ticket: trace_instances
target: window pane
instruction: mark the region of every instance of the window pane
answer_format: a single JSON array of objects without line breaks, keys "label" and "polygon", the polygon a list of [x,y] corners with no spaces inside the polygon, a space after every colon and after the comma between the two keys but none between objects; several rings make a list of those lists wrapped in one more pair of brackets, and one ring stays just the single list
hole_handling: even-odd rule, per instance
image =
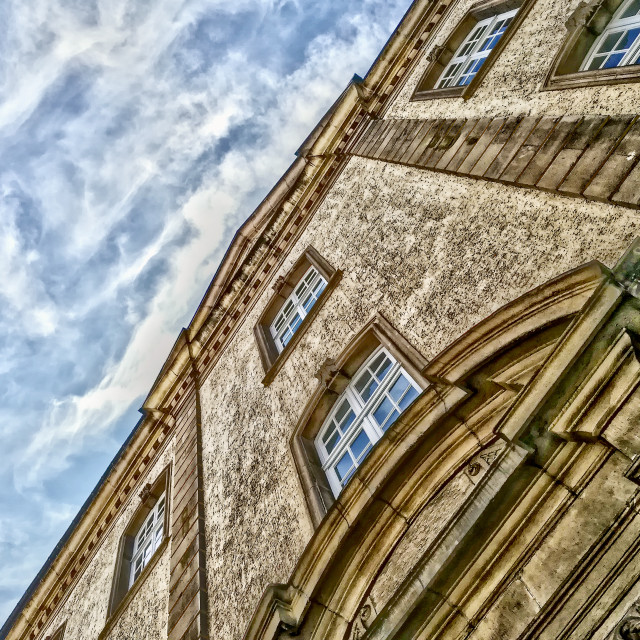
[{"label": "window pane", "polygon": [[613,51],[617,48],[616,46],[621,37],[621,32],[616,32],[614,33],[609,33],[603,41],[601,45],[598,50],[598,53],[609,52]]},{"label": "window pane", "polygon": [[350,470],[352,466],[352,460],[349,452],[346,452],[340,459],[336,465],[335,469],[339,479],[342,480],[346,477]]},{"label": "window pane", "polygon": [[481,26],[477,26],[471,33],[467,40],[463,45],[460,50],[455,57],[461,57],[469,54],[472,50],[474,46],[486,32],[488,25],[485,24]]},{"label": "window pane", "polygon": [[609,56],[604,64],[601,68],[613,68],[618,67],[624,55],[624,51],[619,53],[616,53]]},{"label": "window pane", "polygon": [[386,355],[382,353],[382,357],[380,360],[376,360],[376,367],[374,368],[375,374],[379,381],[383,380],[390,370],[392,366],[392,363]]},{"label": "window pane", "polygon": [[479,50],[482,51],[489,51],[494,48],[500,38],[506,30],[509,25],[511,18],[499,21],[498,21],[494,27],[489,35],[482,44]]},{"label": "window pane", "polygon": [[411,403],[418,395],[418,391],[411,385],[399,403],[400,409],[403,410],[407,408]]},{"label": "window pane", "polygon": [[397,403],[398,403],[407,389],[409,383],[407,379],[401,374],[391,388],[389,392],[392,399]]},{"label": "window pane", "polygon": [[282,336],[281,335],[280,341],[283,347],[287,345],[291,338],[293,334],[293,332],[289,329],[287,329]]},{"label": "window pane", "polygon": [[340,441],[341,437],[338,431],[336,429],[324,443],[328,454],[330,454],[334,449],[337,443]]},{"label": "window pane", "polygon": [[357,437],[351,445],[351,450],[355,459],[359,461],[368,448],[370,444],[370,440],[367,434],[362,430]]},{"label": "window pane", "polygon": [[629,50],[634,43],[637,39],[640,32],[640,28],[636,28],[630,30],[626,33],[621,46],[626,50]]},{"label": "window pane", "polygon": [[470,61],[460,78],[458,82],[458,86],[464,86],[469,84],[473,79],[480,68],[484,62],[486,58],[482,56],[482,58],[475,59]]},{"label": "window pane", "polygon": [[436,88],[445,88],[451,86],[458,72],[462,65],[462,62],[457,62],[459,63],[452,64],[444,73],[441,79]]},{"label": "window pane", "polygon": [[349,402],[346,400],[344,400],[338,409],[336,413],[335,420],[340,424],[351,408]]},{"label": "window pane", "polygon": [[365,402],[369,399],[374,392],[378,386],[377,382],[368,371],[359,378],[356,384],[356,388],[362,398]]},{"label": "window pane", "polygon": [[373,414],[376,420],[380,426],[384,425],[388,416],[394,409],[393,405],[389,398],[385,397]]},{"label": "window pane", "polygon": [[640,11],[640,0],[634,0],[620,16],[621,20],[622,19],[630,17],[637,15]]}]

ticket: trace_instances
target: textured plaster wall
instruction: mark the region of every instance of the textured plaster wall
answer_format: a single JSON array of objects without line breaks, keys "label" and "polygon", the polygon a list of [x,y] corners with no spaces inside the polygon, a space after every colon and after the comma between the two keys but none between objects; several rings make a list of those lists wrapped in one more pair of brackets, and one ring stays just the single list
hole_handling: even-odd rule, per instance
[{"label": "textured plaster wall", "polygon": [[[567,34],[564,24],[580,1],[536,0],[524,22],[514,35],[472,98],[467,101],[459,98],[419,101],[410,101],[411,96],[428,64],[425,57],[421,58],[385,117],[422,118],[521,115],[606,114],[637,114],[640,106],[640,92],[634,83],[554,91],[539,91],[551,65]],[[478,0],[459,0],[445,18],[427,46],[426,53],[434,45],[442,45],[468,10]]]},{"label": "textured plaster wall", "polygon": [[[107,617],[107,611],[119,542],[122,534],[140,503],[135,493],[113,526],[57,616],[53,618],[42,637],[52,634],[66,621],[64,640],[95,640],[104,628]],[[169,576],[169,548],[166,547],[162,556],[147,577],[107,637],[114,640],[154,640],[166,637],[168,580]],[[158,461],[149,471],[142,483],[153,482],[171,461],[174,452],[170,441]]]},{"label": "textured plaster wall", "polygon": [[326,357],[336,357],[374,312],[379,311],[428,359],[495,310],[528,290],[594,258],[612,266],[640,230],[637,211],[368,160],[353,158],[277,274],[284,275],[307,246],[312,244],[334,267],[344,269],[344,277],[268,389],[261,385],[263,373],[252,329],[273,291],[267,288],[202,388],[204,443],[205,501],[208,585],[212,637],[240,639],[266,585],[287,580],[312,532],[288,443],[302,410],[317,384],[313,376]]}]

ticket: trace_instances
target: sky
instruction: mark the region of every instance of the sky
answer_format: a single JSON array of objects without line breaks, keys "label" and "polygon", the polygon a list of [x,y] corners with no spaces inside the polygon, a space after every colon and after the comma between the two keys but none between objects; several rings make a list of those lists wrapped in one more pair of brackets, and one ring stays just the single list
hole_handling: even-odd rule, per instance
[{"label": "sky", "polygon": [[188,324],[234,233],[293,161],[295,151],[356,72],[363,76],[410,4],[410,0],[3,0],[0,4],[0,568],[0,627],[139,418],[138,410],[180,330]]}]

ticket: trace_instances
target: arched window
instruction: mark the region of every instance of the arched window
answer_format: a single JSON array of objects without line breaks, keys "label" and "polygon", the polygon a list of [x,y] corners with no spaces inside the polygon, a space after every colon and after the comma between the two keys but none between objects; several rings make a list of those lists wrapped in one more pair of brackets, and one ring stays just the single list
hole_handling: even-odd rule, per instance
[{"label": "arched window", "polygon": [[335,407],[328,417],[315,440],[317,450],[332,491],[337,496],[375,443],[419,394],[421,389],[386,348],[380,346],[358,370],[350,383],[336,401]]},{"label": "arched window", "polygon": [[568,34],[554,61],[545,81],[543,89],[557,89],[635,81],[640,80],[640,0],[592,0],[588,2],[581,2],[566,22]]},{"label": "arched window", "polygon": [[432,99],[452,97],[471,97],[488,71],[526,16],[532,5],[534,0],[483,0],[472,7],[442,45],[433,46],[427,55],[429,64],[417,86],[412,99]]},{"label": "arched window", "polygon": [[341,279],[342,271],[334,269],[311,245],[303,253],[289,271],[275,280],[272,288],[274,292],[270,297],[254,329],[259,353],[265,374],[263,381],[264,386],[270,384],[303,335],[309,328],[315,316]]},{"label": "arched window", "polygon": [[436,88],[444,88],[456,86],[465,86],[469,84],[496,45],[517,12],[517,10],[512,10],[479,21],[462,43],[445,69],[437,83]]},{"label": "arched window", "polygon": [[292,453],[300,479],[312,522],[317,527],[335,499],[374,446],[390,429],[399,416],[430,383],[421,373],[428,361],[380,314],[375,314],[349,342],[340,353],[326,359],[315,376],[320,381],[301,414],[291,440]]},{"label": "arched window", "polygon": [[152,484],[145,485],[140,494],[140,503],[128,524],[120,539],[109,604],[107,626],[113,623],[125,605],[144,581],[144,576],[149,573],[167,545],[169,530],[169,495],[171,467],[167,466]]},{"label": "arched window", "polygon": [[640,0],[625,0],[618,9],[602,33],[598,36],[581,66],[581,70],[596,70],[636,64],[640,55]]}]

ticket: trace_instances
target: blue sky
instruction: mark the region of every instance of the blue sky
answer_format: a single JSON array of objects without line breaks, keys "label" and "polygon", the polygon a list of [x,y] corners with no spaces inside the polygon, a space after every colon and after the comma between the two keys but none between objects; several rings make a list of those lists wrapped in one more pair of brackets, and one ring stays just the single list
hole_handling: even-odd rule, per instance
[{"label": "blue sky", "polygon": [[411,0],[2,0],[0,8],[0,484],[0,627],[139,417],[137,410],[182,326],[187,324],[235,231],[289,165],[298,146],[355,73],[364,74],[409,5]]}]

